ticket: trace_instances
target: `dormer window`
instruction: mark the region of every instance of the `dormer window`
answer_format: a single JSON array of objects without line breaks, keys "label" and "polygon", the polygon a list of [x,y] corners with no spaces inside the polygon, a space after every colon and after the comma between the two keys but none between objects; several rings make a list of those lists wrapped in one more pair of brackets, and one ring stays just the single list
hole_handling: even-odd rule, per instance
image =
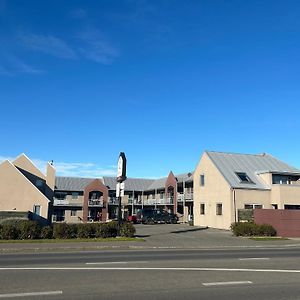
[{"label": "dormer window", "polygon": [[239,179],[241,183],[252,183],[251,179],[250,179],[246,173],[242,172],[237,172],[235,173]]}]

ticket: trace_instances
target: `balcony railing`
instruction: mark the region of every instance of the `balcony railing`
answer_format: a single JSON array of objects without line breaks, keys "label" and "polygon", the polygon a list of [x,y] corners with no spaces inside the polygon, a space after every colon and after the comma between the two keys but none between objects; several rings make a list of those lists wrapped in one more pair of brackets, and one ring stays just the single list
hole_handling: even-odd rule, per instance
[{"label": "balcony railing", "polygon": [[90,206],[94,206],[103,207],[103,199],[89,199],[88,204]]},{"label": "balcony railing", "polygon": [[52,222],[64,222],[65,220],[65,216],[59,215],[52,215]]},{"label": "balcony railing", "polygon": [[178,202],[191,201],[193,201],[193,192],[188,192],[186,193],[178,193],[177,196]]},{"label": "balcony railing", "polygon": [[174,199],[172,198],[163,198],[161,199],[148,199],[144,200],[144,205],[165,205],[172,204],[174,203]]},{"label": "balcony railing", "polygon": [[66,199],[61,199],[53,198],[54,201],[53,202],[54,205],[68,205],[69,203],[70,202]]},{"label": "balcony railing", "polygon": [[136,199],[128,198],[128,204],[130,205],[134,204],[135,205],[142,205],[142,200],[140,199]]},{"label": "balcony railing", "polygon": [[114,205],[118,205],[119,203],[119,202],[118,198],[114,197],[110,197],[109,200],[109,204]]}]

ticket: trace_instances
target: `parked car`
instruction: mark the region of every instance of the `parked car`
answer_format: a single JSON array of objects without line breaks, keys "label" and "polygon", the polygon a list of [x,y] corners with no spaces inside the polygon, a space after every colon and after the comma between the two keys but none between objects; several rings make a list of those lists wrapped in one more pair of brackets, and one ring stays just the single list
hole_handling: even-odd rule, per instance
[{"label": "parked car", "polygon": [[167,212],[162,210],[152,209],[143,209],[138,212],[136,217],[137,223],[150,224],[175,224],[178,222],[178,218],[176,214]]},{"label": "parked car", "polygon": [[128,216],[127,219],[128,222],[136,224],[137,222],[137,216],[135,215],[131,215],[133,216]]}]

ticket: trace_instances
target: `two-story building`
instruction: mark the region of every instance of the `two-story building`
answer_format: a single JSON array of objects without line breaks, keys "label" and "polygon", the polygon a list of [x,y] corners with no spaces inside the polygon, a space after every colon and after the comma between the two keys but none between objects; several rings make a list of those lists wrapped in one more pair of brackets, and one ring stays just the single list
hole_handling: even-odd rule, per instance
[{"label": "two-story building", "polygon": [[300,170],[289,165],[270,155],[265,153],[256,155],[205,151],[196,167],[194,174],[194,224],[198,226],[206,226],[215,228],[226,229],[230,228],[231,223],[239,221],[239,212],[256,208],[273,209],[300,209]]}]

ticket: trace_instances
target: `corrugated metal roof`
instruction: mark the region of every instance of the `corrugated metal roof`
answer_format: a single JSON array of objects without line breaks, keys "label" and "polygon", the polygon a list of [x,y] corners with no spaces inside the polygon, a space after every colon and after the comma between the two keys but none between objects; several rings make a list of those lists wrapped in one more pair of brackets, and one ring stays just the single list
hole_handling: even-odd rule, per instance
[{"label": "corrugated metal roof", "polygon": [[[300,170],[297,169],[287,164],[268,154],[259,154],[255,155],[251,154],[245,154],[229,153],[206,151],[207,154],[230,185],[231,187],[238,188],[265,189],[269,189],[269,188],[258,175],[260,172],[282,173],[300,174]],[[252,183],[242,183],[236,174],[237,172],[241,172],[246,173],[252,182]]]},{"label": "corrugated metal roof", "polygon": [[[165,178],[155,179],[131,178],[127,178],[125,182],[125,191],[143,191],[159,189],[164,188],[167,177],[163,177]],[[65,177],[57,176],[55,182],[55,189],[65,191],[84,191],[84,188],[96,178],[93,178]],[[116,177],[103,177],[102,182],[111,190],[115,190],[116,186]],[[192,173],[186,173],[175,176],[178,180],[178,182],[182,182],[183,180],[187,182],[193,180],[193,176]]]},{"label": "corrugated metal roof", "polygon": [[55,181],[55,188],[56,190],[69,191],[84,191],[84,188],[94,180],[96,179],[94,178],[90,178],[70,177],[64,177],[56,176]]},{"label": "corrugated metal roof", "polygon": [[[152,184],[154,180],[152,179],[132,178],[127,178],[125,182],[125,190],[133,191],[142,191],[147,190],[148,187]],[[107,186],[108,186],[109,189],[114,190],[116,189],[116,178],[114,177],[103,177],[104,184]]]}]

